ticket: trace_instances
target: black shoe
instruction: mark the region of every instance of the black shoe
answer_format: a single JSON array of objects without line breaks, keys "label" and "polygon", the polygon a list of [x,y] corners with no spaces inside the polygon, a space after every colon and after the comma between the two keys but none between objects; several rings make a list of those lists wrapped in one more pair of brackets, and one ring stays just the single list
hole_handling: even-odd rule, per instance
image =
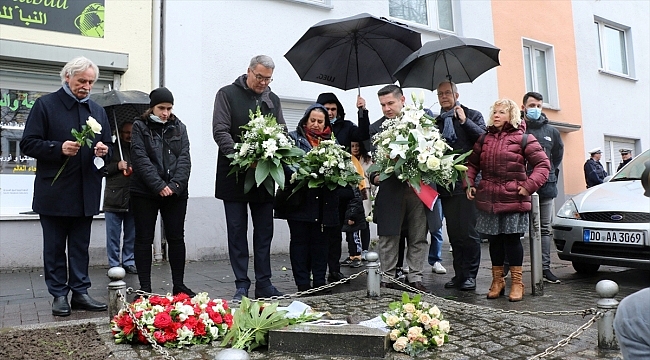
[{"label": "black shoe", "polygon": [[137,269],[135,265],[127,265],[122,267],[124,268],[124,269],[127,274],[137,274]]},{"label": "black shoe", "polygon": [[87,294],[73,293],[71,301],[71,305],[72,309],[76,309],[92,311],[107,311],[107,305],[92,298]]},{"label": "black shoe", "polygon": [[240,301],[242,300],[242,297],[246,297],[249,298],[248,291],[250,291],[246,288],[237,288],[236,292],[231,300]]},{"label": "black shoe", "polygon": [[341,264],[339,265],[344,266],[350,266],[352,264],[353,260],[349,257],[339,263]]},{"label": "black shoe", "polygon": [[346,276],[340,272],[333,272],[329,274],[327,279],[329,283],[336,282],[346,278]]},{"label": "black shoe", "polygon": [[452,278],[451,280],[444,284],[444,288],[458,288],[461,286],[462,282],[455,278]]},{"label": "black shoe", "polygon": [[258,298],[267,298],[275,296],[281,296],[284,294],[279,291],[272,285],[259,289],[257,287],[255,290],[255,297]]},{"label": "black shoe", "polygon": [[543,280],[550,283],[559,283],[561,282],[559,278],[558,278],[552,273],[550,269],[546,269],[548,270],[543,270]]},{"label": "black shoe", "polygon": [[460,285],[460,289],[463,291],[475,290],[476,288],[476,282],[475,278],[468,278]]},{"label": "black shoe", "polygon": [[173,288],[173,295],[178,295],[176,294],[184,293],[190,297],[192,297],[196,296],[196,293],[195,293],[190,289],[183,284],[179,284],[181,285],[174,285]]},{"label": "black shoe", "polygon": [[312,288],[310,284],[306,284],[302,285],[297,285],[297,287],[298,291],[302,292],[310,290]]},{"label": "black shoe", "polygon": [[358,268],[362,266],[362,261],[359,259],[354,259],[349,266],[351,267],[349,268]]},{"label": "black shoe", "polygon": [[429,292],[427,288],[423,285],[421,281],[414,281],[416,282],[412,282],[406,283],[410,286],[417,289],[418,290],[424,292]]},{"label": "black shoe", "polygon": [[71,310],[70,306],[68,302],[67,296],[58,296],[60,297],[55,297],[52,303],[52,314],[55,316],[68,316],[71,314]]}]

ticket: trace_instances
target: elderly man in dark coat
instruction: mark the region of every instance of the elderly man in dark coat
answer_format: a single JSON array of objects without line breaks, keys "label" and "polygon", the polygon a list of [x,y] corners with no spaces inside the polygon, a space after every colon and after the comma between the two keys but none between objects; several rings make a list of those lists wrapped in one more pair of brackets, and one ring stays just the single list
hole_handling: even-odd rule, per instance
[{"label": "elderly man in dark coat", "polygon": [[[112,144],[107,116],[103,108],[89,99],[90,90],[100,74],[96,65],[84,57],[78,57],[67,63],[61,71],[62,89],[37,99],[27,119],[20,147],[23,153],[38,160],[34,188],[33,210],[40,215],[40,220],[43,230],[43,253],[45,280],[49,293],[53,296],[52,313],[56,316],[67,316],[72,312],[67,298],[68,292],[73,291],[71,301],[72,307],[92,311],[106,311],[106,305],[91,298],[86,291],[91,285],[88,273],[90,233],[93,216],[99,213],[102,177],[101,167],[111,158]],[[92,145],[79,144],[71,133],[71,128],[80,131],[92,116],[103,129],[92,139]],[[61,168],[59,177],[54,179]]]},{"label": "elderly man in dark coat", "polygon": [[223,87],[216,94],[213,116],[213,138],[219,147],[215,191],[215,197],[223,200],[227,226],[229,257],[235,277],[236,292],[232,299],[239,300],[244,296],[248,297],[251,281],[248,276],[249,249],[247,237],[248,221],[248,208],[250,208],[254,230],[253,235],[254,266],[256,279],[255,290],[256,297],[268,297],[282,295],[271,283],[270,247],[273,236],[273,196],[263,187],[251,189],[248,193],[244,193],[244,185],[243,176],[239,176],[240,182],[235,175],[227,176],[231,169],[231,160],[226,156],[235,152],[234,145],[241,140],[242,126],[250,122],[249,111],[255,112],[258,107],[263,115],[272,114],[277,120],[278,124],[285,124],[279,97],[271,91],[269,86],[275,66],[273,60],[265,55],[258,55],[251,60],[246,74],[241,75],[231,84]]}]

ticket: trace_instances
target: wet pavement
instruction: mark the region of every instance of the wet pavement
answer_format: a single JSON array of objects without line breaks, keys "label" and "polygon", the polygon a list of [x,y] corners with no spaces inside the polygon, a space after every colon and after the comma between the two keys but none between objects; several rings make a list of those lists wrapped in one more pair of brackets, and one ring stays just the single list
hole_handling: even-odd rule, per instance
[{"label": "wet pavement", "polygon": [[[606,278],[617,282],[620,289],[617,300],[650,285],[650,271],[603,266],[596,275],[586,276],[575,273],[569,262],[560,261],[553,253],[552,270],[561,280],[560,284],[545,284],[543,296],[531,296],[530,268],[527,245],[524,267],[525,296],[522,302],[510,303],[506,296],[493,300],[486,299],[491,277],[488,244],[482,244],[482,261],[475,291],[464,292],[453,289],[444,289],[443,284],[453,276],[449,247],[446,241],[443,248],[443,262],[449,273],[445,275],[434,274],[427,264],[423,284],[436,295],[428,297],[427,301],[437,304],[452,327],[448,343],[437,351],[426,353],[421,357],[434,359],[525,359],[540,353],[565,338],[591,318],[573,314],[561,316],[527,313],[532,312],[578,311],[595,307],[598,299],[595,288],[597,282]],[[102,337],[111,350],[111,359],[162,359],[150,347],[143,345],[113,345],[108,324],[109,320],[106,312],[73,311],[71,316],[63,318],[51,316],[51,298],[44,283],[42,269],[28,269],[12,270],[0,270],[0,328],[58,326],[91,321],[97,324]],[[344,319],[351,315],[361,320],[373,318],[385,310],[389,302],[399,299],[401,292],[382,288],[382,296],[376,299],[366,298],[366,276],[362,275],[346,284],[336,286],[331,295],[299,298],[318,311],[328,311],[334,319]],[[196,292],[207,291],[211,297],[230,299],[234,293],[234,280],[228,259],[213,261],[189,262],[186,267],[186,285]],[[595,323],[581,335],[548,357],[552,359],[622,359],[619,351],[599,351],[597,347],[597,327]],[[281,291],[289,295],[296,292],[288,254],[272,255],[273,283]],[[221,350],[217,343],[169,351],[178,359],[211,359]],[[98,300],[107,301],[107,268],[93,267],[89,272],[94,285],[88,292]],[[155,264],[152,274],[153,292],[164,293],[171,291],[171,277],[168,263]],[[255,350],[250,357],[254,359],[354,359],[352,357],[286,354]],[[407,355],[392,351],[387,354],[386,359],[408,359]],[[137,275],[126,275],[127,286],[137,288]],[[343,274],[350,275],[364,270],[342,267]],[[251,262],[249,274],[254,278]],[[291,300],[282,300],[281,304],[288,304]]]}]

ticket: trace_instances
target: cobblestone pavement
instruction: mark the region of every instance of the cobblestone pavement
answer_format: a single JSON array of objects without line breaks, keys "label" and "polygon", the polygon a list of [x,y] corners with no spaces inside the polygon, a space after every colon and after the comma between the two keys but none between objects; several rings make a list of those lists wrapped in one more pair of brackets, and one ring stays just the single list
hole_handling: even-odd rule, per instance
[{"label": "cobblestone pavement", "polygon": [[[487,243],[482,245],[482,263],[475,291],[463,292],[452,289],[444,289],[442,285],[453,276],[450,253],[446,242],[443,251],[443,264],[448,268],[448,275],[432,274],[430,265],[425,267],[424,285],[438,297],[428,300],[438,305],[452,325],[449,344],[423,357],[433,359],[524,359],[542,352],[586,323],[590,317],[525,315],[494,310],[536,311],[582,310],[595,307],[598,297],[595,291],[595,284],[604,278],[616,281],[621,289],[616,300],[650,285],[650,272],[634,269],[603,266],[595,276],[584,276],[576,274],[569,263],[560,261],[553,253],[552,270],[561,280],[561,284],[545,284],[544,296],[532,296],[530,284],[530,264],[524,263],[524,281],[526,285],[524,300],[516,303],[509,302],[505,296],[495,300],[486,300],[491,276]],[[6,270],[0,271],[0,328],[38,326],[52,326],[91,321],[97,324],[103,338],[112,351],[111,359],[163,359],[147,346],[113,345],[106,313],[75,311],[67,318],[58,318],[51,315],[51,296],[47,293],[41,269]],[[347,284],[337,286],[331,295],[299,298],[317,310],[330,312],[335,319],[345,319],[349,314],[364,319],[375,317],[387,308],[388,303],[398,298],[401,292],[383,289],[380,299],[367,299],[365,289],[366,277],[363,275]],[[211,297],[230,299],[234,292],[232,272],[227,259],[187,263],[185,284],[195,291],[207,291]],[[597,331],[595,323],[579,337],[547,358],[554,359],[621,359],[618,351],[597,351]],[[291,273],[289,255],[273,255],[272,260],[274,285],[282,292],[293,294],[296,290]],[[220,349],[217,344],[170,351],[178,359],[211,359]],[[91,269],[92,288],[88,292],[99,300],[107,301],[106,285],[109,281],[105,274],[107,268],[96,267]],[[169,266],[166,262],[155,266],[153,272],[154,292],[165,293],[171,290]],[[251,354],[252,359],[353,359],[342,357],[271,353],[267,351],[256,351]],[[137,275],[126,275],[127,285],[137,288]],[[408,359],[406,355],[389,351],[386,359]],[[352,269],[343,267],[343,272],[348,275],[358,272],[364,268]]]}]

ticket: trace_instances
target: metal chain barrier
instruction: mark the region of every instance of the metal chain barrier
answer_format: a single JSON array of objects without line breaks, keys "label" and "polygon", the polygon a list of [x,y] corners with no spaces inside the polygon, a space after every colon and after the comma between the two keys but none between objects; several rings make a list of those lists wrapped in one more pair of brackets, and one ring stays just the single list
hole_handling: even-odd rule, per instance
[{"label": "metal chain barrier", "polygon": [[[532,357],[528,360],[540,359],[553,353],[558,349],[567,345],[573,339],[578,337],[605,314],[599,311],[595,308],[591,308],[582,310],[568,311],[531,311],[507,310],[492,308],[494,312],[503,314],[510,313],[525,315],[570,316],[579,315],[583,317],[590,315],[595,315],[567,337],[561,340],[555,345],[548,348],[543,352]],[[392,277],[381,272],[382,278],[393,284],[397,287],[432,298],[445,303],[461,304],[465,307],[476,309],[480,309],[483,307],[476,305],[463,303],[439,297],[433,294],[419,290]]]},{"label": "metal chain barrier", "polygon": [[[156,351],[167,360],[175,360],[175,358],[169,354],[167,350],[163,346],[159,345],[152,335],[145,327],[136,317],[129,303],[121,292],[118,291],[117,294],[118,298],[122,301],[123,306],[126,310],[139,331],[143,334],[146,339],[151,345],[155,351]],[[144,291],[139,290],[134,292],[137,293],[140,296],[150,296],[154,294],[144,292]],[[134,293],[132,288],[127,288],[127,294]]]}]

